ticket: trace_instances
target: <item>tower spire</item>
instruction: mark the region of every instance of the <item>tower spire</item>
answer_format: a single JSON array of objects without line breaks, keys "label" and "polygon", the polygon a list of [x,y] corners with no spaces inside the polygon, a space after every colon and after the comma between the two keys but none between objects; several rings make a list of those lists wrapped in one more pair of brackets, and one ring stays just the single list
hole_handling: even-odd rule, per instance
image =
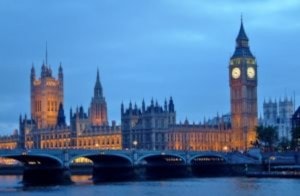
[{"label": "tower spire", "polygon": [[97,68],[97,72],[96,83],[100,83],[99,70],[99,68]]},{"label": "tower spire", "polygon": [[236,39],[237,43],[239,41],[243,41],[241,40],[245,41],[249,41],[249,40],[246,34],[244,28],[242,15],[241,18],[241,23],[239,33]]},{"label": "tower spire", "polygon": [[254,57],[251,52],[249,46],[249,40],[246,34],[244,27],[243,21],[243,17],[241,14],[241,20],[239,32],[236,38],[236,44],[235,51],[232,57],[232,58],[239,57]]},{"label": "tower spire", "polygon": [[97,73],[95,86],[94,91],[94,96],[96,97],[100,97],[104,96],[102,94],[102,86],[100,82],[99,70],[97,67]]},{"label": "tower spire", "polygon": [[241,23],[243,23],[243,13],[241,13]]}]

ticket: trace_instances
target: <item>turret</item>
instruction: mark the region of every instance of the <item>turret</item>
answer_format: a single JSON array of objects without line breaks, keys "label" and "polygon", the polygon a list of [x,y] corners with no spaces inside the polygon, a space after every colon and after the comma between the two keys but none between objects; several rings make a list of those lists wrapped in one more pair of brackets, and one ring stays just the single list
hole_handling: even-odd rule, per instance
[{"label": "turret", "polygon": [[66,126],[65,117],[64,113],[63,104],[61,103],[60,102],[59,107],[57,119],[57,126]]},{"label": "turret", "polygon": [[137,110],[137,104],[135,102],[134,107],[134,109]]},{"label": "turret", "polygon": [[169,104],[169,110],[170,114],[171,112],[175,112],[175,109],[172,97],[170,97]]},{"label": "turret", "polygon": [[167,99],[166,98],[164,104],[164,108],[165,112],[169,111],[167,110],[168,108],[167,103]]},{"label": "turret", "polygon": [[129,109],[132,110],[132,102],[130,101],[129,105]]},{"label": "turret", "polygon": [[123,116],[124,112],[124,105],[122,101],[121,106],[121,113]]},{"label": "turret", "polygon": [[145,111],[145,102],[143,98],[142,105],[142,113],[146,112]]},{"label": "turret", "polygon": [[41,69],[41,78],[43,78],[47,76],[47,68],[45,64],[44,65],[44,61]]},{"label": "turret", "polygon": [[35,75],[35,71],[34,64],[32,64],[31,73],[30,77],[31,81],[31,85],[34,81],[36,76]]},{"label": "turret", "polygon": [[58,71],[58,78],[62,83],[63,81],[63,71],[62,64],[60,63]]}]

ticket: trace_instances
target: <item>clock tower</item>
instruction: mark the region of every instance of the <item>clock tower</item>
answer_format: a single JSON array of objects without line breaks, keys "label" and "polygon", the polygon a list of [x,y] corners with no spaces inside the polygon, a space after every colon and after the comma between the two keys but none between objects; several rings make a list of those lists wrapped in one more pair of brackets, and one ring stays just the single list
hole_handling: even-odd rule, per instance
[{"label": "clock tower", "polygon": [[239,33],[236,39],[236,45],[234,53],[230,59],[229,72],[230,93],[231,113],[232,129],[231,140],[231,148],[239,150],[247,150],[256,139],[257,113],[257,66],[255,57],[253,56],[251,52],[248,44],[249,40],[244,30],[243,21],[241,22]]}]

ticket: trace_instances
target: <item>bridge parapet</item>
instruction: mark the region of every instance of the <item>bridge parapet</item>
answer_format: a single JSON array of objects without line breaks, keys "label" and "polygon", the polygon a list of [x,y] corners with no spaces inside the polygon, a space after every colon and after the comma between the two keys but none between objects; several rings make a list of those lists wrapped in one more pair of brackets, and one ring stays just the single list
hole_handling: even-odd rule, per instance
[{"label": "bridge parapet", "polygon": [[43,156],[55,159],[60,161],[63,166],[68,167],[71,162],[75,159],[80,157],[84,157],[102,155],[106,155],[117,156],[125,158],[131,161],[132,165],[136,165],[140,164],[140,161],[147,157],[154,156],[165,155],[177,157],[182,159],[187,164],[191,164],[192,160],[198,157],[209,157],[209,156],[222,158],[228,163],[236,164],[237,163],[256,163],[257,161],[240,153],[229,153],[213,151],[188,151],[168,150],[164,151],[146,150],[104,150],[82,149],[32,149],[28,150],[18,149],[14,149],[12,150],[0,150],[0,157],[17,156],[26,155],[39,156]]}]

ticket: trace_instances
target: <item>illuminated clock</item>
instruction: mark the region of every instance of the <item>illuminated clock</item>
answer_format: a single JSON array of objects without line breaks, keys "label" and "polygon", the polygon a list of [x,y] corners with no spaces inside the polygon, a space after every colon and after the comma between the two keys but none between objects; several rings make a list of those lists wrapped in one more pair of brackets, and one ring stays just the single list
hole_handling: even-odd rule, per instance
[{"label": "illuminated clock", "polygon": [[236,67],[232,69],[232,77],[235,79],[239,78],[241,73],[240,69],[237,67]]},{"label": "illuminated clock", "polygon": [[255,69],[252,67],[248,67],[247,70],[247,74],[248,78],[252,78],[251,79],[255,77]]}]

